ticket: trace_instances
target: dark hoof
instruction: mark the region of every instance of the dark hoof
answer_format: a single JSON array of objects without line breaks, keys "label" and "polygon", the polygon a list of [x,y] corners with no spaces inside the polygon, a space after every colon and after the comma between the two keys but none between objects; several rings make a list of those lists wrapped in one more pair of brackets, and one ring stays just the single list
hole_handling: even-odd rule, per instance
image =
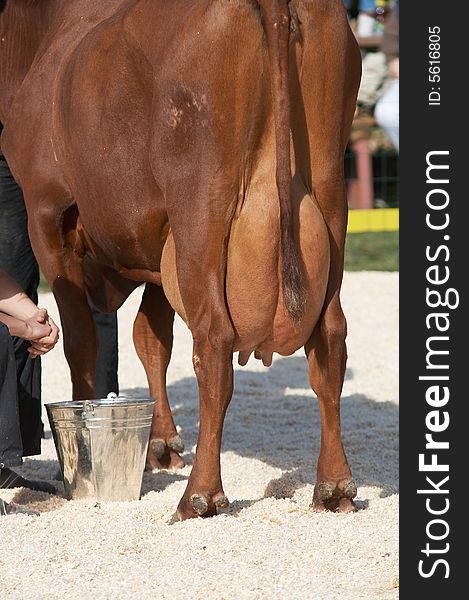
[{"label": "dark hoof", "polygon": [[230,503],[229,502],[228,498],[224,495],[223,495],[215,501],[215,505],[217,509],[223,509],[228,507]]},{"label": "dark hoof", "polygon": [[183,453],[185,448],[182,440],[180,436],[176,435],[168,441],[168,446],[174,451],[179,454]]},{"label": "dark hoof", "polygon": [[177,518],[181,521],[188,519],[201,517],[206,518],[216,516],[218,511],[229,506],[229,502],[224,493],[222,491],[212,494],[195,493],[191,495],[185,494],[179,503],[177,510]]},{"label": "dark hoof", "polygon": [[154,439],[150,441],[150,449],[154,457],[158,460],[159,460],[165,455],[166,449],[166,445],[163,439]]},{"label": "dark hoof", "polygon": [[[165,446],[165,451],[159,458],[155,456],[155,452],[150,443],[149,446],[146,459],[145,470],[150,471],[164,469],[176,470],[184,467],[185,465],[183,459],[176,453],[167,446]],[[160,449],[158,444],[156,444],[156,452],[159,453]]]},{"label": "dark hoof", "polygon": [[[229,501],[225,495],[223,494],[215,500],[207,498],[206,496],[199,494],[193,494],[190,498],[190,506],[193,512],[192,516],[207,517],[215,516],[218,510],[226,508],[229,506]],[[180,505],[178,512],[178,516],[180,520],[184,520],[186,518],[190,518],[190,508],[189,513]]]},{"label": "dark hoof", "polygon": [[346,513],[355,512],[356,508],[353,502],[353,498],[357,495],[357,488],[354,482],[351,480],[346,481],[342,480],[337,482],[320,482],[316,484],[313,497],[313,506],[315,510],[319,512],[328,511]]},{"label": "dark hoof", "polygon": [[315,493],[316,499],[322,502],[325,502],[329,500],[333,497],[335,486],[334,484],[326,482],[322,482],[317,485],[317,494],[315,488]]},{"label": "dark hoof", "polygon": [[209,506],[207,501],[202,495],[193,494],[190,499],[193,510],[197,513],[197,515],[201,516],[205,515],[208,511]]},{"label": "dark hoof", "polygon": [[343,493],[346,498],[351,499],[355,498],[357,494],[357,487],[353,481],[349,481],[344,488]]},{"label": "dark hoof", "polygon": [[357,509],[352,499],[347,498],[343,498],[339,500],[339,504],[337,509],[337,512],[344,513],[350,513],[357,512]]}]

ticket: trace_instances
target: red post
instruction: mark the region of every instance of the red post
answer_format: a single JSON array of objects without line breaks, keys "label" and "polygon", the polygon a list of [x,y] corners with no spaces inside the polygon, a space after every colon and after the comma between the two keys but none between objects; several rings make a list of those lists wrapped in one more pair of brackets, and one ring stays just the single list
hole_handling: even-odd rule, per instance
[{"label": "red post", "polygon": [[369,150],[368,141],[365,139],[360,139],[352,142],[352,148],[356,158],[357,179],[349,181],[348,196],[348,203],[351,208],[360,209],[369,209],[373,208],[374,193],[373,188],[373,179],[372,158]]}]

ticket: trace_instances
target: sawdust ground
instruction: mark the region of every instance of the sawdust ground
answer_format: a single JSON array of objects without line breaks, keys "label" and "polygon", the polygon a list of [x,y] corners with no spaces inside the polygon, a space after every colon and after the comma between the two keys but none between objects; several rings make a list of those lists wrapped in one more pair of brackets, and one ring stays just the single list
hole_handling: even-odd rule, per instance
[{"label": "sawdust ground", "polygon": [[[359,491],[357,503],[360,510],[354,515],[315,514],[309,507],[313,491],[313,474],[319,448],[319,417],[317,404],[308,384],[306,364],[302,351],[290,358],[277,358],[269,370],[252,360],[245,368],[237,370],[234,395],[226,420],[222,460],[224,487],[232,506],[218,517],[168,525],[190,472],[197,432],[196,386],[191,363],[191,338],[183,323],[177,321],[175,347],[169,373],[169,393],[176,421],[186,444],[186,467],[180,472],[144,473],[142,500],[131,503],[111,503],[96,507],[93,502],[68,502],[62,498],[20,489],[2,492],[4,499],[40,511],[40,517],[14,515],[0,521],[0,593],[3,600],[79,598],[83,600],[112,599],[273,599],[398,598],[398,573],[398,277],[397,273],[346,273],[342,297],[349,325],[348,346],[349,361],[342,402],[343,440]],[[147,395],[146,377],[131,345],[131,328],[141,293],[138,289],[119,312],[121,392],[133,396]],[[61,347],[43,360],[43,394],[45,402],[70,399],[71,385]],[[29,477],[51,479],[58,466],[46,416],[46,438],[41,456],[26,460],[22,470]],[[39,300],[56,317],[55,301],[49,293]]]}]

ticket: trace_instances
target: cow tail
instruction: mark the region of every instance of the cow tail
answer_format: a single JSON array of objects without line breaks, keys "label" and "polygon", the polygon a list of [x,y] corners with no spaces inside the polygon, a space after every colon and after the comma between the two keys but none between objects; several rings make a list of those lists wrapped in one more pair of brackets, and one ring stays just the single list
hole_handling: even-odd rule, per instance
[{"label": "cow tail", "polygon": [[276,150],[276,179],[280,208],[281,247],[282,267],[282,283],[285,307],[292,319],[297,322],[303,317],[305,305],[305,291],[300,264],[298,247],[295,243],[293,223],[291,195],[290,132],[289,58],[290,16],[288,4],[289,0],[258,0],[260,6],[267,43],[270,71],[272,100],[275,128]]}]

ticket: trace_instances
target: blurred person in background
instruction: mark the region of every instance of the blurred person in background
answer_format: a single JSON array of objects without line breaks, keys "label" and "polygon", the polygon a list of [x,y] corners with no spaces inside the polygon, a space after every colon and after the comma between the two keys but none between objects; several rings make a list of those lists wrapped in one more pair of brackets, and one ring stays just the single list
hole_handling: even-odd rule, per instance
[{"label": "blurred person in background", "polygon": [[356,20],[354,24],[354,30],[357,37],[369,37],[382,35],[386,16],[389,10],[391,0],[344,0],[344,4],[351,20]]},{"label": "blurred person in background", "polygon": [[386,57],[389,81],[386,90],[376,103],[374,114],[377,123],[383,128],[398,152],[399,150],[399,0],[397,0],[390,14],[387,18],[380,50]]},{"label": "blurred person in background", "polygon": [[389,0],[359,0],[356,33],[358,37],[369,37],[383,34],[384,20],[389,8]]}]

